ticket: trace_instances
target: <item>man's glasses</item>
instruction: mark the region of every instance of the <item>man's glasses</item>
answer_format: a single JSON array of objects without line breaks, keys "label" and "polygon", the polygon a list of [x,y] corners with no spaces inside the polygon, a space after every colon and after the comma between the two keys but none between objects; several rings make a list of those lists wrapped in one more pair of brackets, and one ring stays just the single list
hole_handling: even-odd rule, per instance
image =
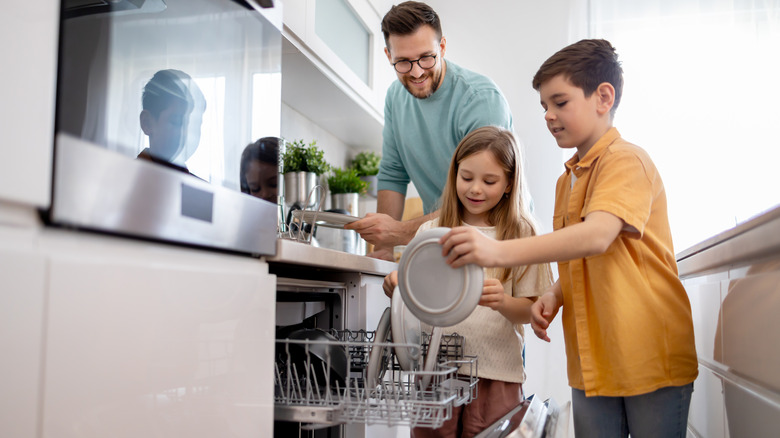
[{"label": "man's glasses", "polygon": [[403,60],[392,64],[397,72],[403,74],[407,73],[411,71],[414,63],[417,63],[421,68],[426,70],[430,69],[436,65],[436,61],[437,55],[427,55],[419,58],[415,60]]}]

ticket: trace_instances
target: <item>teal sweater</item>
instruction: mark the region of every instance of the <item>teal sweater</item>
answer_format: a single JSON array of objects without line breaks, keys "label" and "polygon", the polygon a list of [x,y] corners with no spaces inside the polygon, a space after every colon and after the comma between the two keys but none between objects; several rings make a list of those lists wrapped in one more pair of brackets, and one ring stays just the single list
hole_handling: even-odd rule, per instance
[{"label": "teal sweater", "polygon": [[427,99],[416,98],[407,91],[399,81],[395,81],[388,89],[385,104],[383,139],[383,153],[378,176],[377,190],[392,190],[405,195],[411,179],[420,195],[426,214],[436,210],[445,184],[451,158],[460,140],[475,128],[493,124],[512,130],[512,118],[509,106],[500,90],[491,79],[458,66],[451,61],[447,61],[443,84]]}]

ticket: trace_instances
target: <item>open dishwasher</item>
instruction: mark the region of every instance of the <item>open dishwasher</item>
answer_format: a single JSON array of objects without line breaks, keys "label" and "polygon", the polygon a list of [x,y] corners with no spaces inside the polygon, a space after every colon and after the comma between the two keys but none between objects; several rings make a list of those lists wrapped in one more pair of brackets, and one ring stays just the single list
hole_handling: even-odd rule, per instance
[{"label": "open dishwasher", "polygon": [[[431,335],[423,332],[422,345],[395,343],[390,339],[380,340],[380,331],[332,330],[320,333],[317,339],[277,339],[275,378],[275,419],[301,423],[300,429],[313,430],[340,424],[349,423],[404,425],[412,427],[438,427],[452,415],[452,408],[471,401],[476,395],[477,358],[463,355],[463,338],[455,334],[442,336],[437,352],[430,351]],[[399,364],[396,350],[421,348],[422,357],[435,357],[434,366],[406,371]],[[342,353],[346,359],[346,367],[340,368]],[[325,339],[322,333],[328,334],[331,339]]]}]

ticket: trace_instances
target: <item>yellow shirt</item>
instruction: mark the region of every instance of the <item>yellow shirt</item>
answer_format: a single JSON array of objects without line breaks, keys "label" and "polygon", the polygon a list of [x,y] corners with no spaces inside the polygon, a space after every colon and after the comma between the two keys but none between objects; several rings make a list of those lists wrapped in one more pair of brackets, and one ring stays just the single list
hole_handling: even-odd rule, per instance
[{"label": "yellow shirt", "polygon": [[644,150],[623,140],[613,127],[579,160],[577,154],[566,163],[566,170],[557,182],[554,221],[554,230],[581,222],[592,211],[608,212],[624,220],[624,229],[604,254],[559,263],[559,274],[564,300],[562,315],[570,386],[585,391],[587,396],[630,396],[648,393],[663,387],[685,385],[695,380],[698,370],[690,303],[679,279],[667,214],[667,203],[663,183],[652,161]]}]

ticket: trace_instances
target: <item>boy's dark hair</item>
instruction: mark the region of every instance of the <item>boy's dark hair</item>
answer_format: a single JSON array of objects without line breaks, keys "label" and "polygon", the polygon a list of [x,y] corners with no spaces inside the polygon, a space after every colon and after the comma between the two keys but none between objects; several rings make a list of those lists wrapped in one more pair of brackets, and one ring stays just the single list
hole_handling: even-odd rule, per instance
[{"label": "boy's dark hair", "polygon": [[396,5],[392,6],[383,18],[381,26],[385,41],[386,47],[390,48],[388,42],[390,35],[409,35],[418,30],[421,26],[426,25],[431,26],[440,40],[442,36],[441,24],[437,13],[428,5],[421,2],[411,1],[407,1]]},{"label": "boy's dark hair", "polygon": [[601,83],[608,82],[615,88],[614,104],[611,111],[613,115],[621,100],[623,83],[622,68],[615,49],[609,41],[601,39],[586,39],[570,45],[560,50],[545,61],[534,76],[532,83],[534,89],[538,91],[543,83],[562,73],[569,82],[583,90],[586,97],[591,95]]},{"label": "boy's dark hair", "polygon": [[150,113],[155,119],[159,117],[161,112],[168,108],[175,101],[180,101],[185,103],[191,109],[194,105],[194,100],[189,85],[194,83],[189,75],[179,70],[169,69],[157,71],[154,75],[144,87],[142,95],[142,108]]}]

